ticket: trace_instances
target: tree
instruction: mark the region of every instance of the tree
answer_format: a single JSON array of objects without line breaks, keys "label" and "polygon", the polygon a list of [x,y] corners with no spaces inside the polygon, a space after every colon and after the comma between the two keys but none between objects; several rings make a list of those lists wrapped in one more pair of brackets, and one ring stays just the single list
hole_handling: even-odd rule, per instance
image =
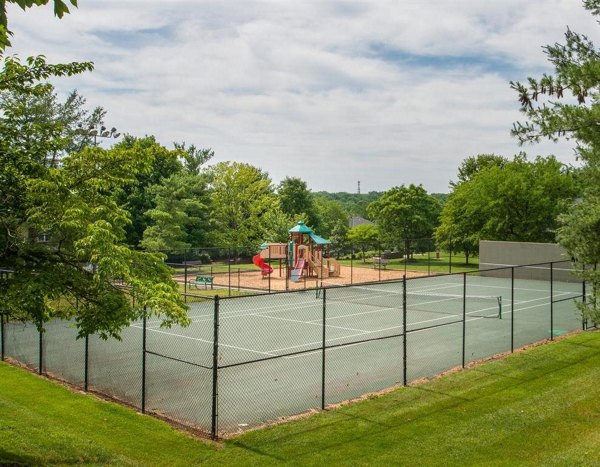
[{"label": "tree", "polygon": [[486,168],[494,166],[502,167],[508,160],[502,156],[491,154],[478,154],[480,155],[467,157],[461,164],[458,169],[457,182],[451,182],[449,186],[453,187],[463,182],[469,181],[477,173]]},{"label": "tree", "polygon": [[[581,277],[591,283],[592,293],[587,302],[579,304],[583,314],[599,322],[600,312],[598,301],[600,290],[600,273],[596,266],[600,260],[600,252],[598,248],[598,220],[600,209],[600,128],[598,124],[600,112],[600,52],[586,36],[567,29],[564,42],[544,47],[545,52],[554,69],[553,74],[545,74],[540,79],[528,78],[527,85],[517,82],[511,82],[511,86],[516,90],[526,122],[515,122],[512,132],[522,144],[529,142],[537,142],[544,138],[554,141],[565,138],[575,141],[578,157],[584,164],[580,174],[583,186],[582,198],[574,200],[566,212],[559,217],[561,225],[558,230],[558,240],[574,258],[574,265]],[[600,16],[600,0],[585,0],[582,5],[595,16]]]},{"label": "tree", "polygon": [[174,143],[174,148],[180,151],[184,168],[189,172],[195,174],[200,174],[203,165],[214,157],[214,152],[211,148],[205,149],[198,148],[193,144],[188,147],[185,142],[180,143]]},{"label": "tree", "polygon": [[543,158],[539,157],[530,163],[524,155],[518,155],[512,160],[501,165],[491,165],[474,174],[470,179],[457,185],[451,194],[442,212],[440,225],[436,230],[436,239],[439,246],[447,248],[451,246],[454,251],[463,251],[467,257],[477,252],[479,240],[492,240],[546,242],[554,241],[557,215],[564,210],[565,203],[572,199],[576,192],[576,188],[572,174],[558,161],[553,157]]},{"label": "tree", "polygon": [[440,211],[440,206],[436,199],[429,195],[423,187],[411,184],[407,187],[403,185],[399,187],[395,187],[384,193],[380,199],[370,204],[368,210],[370,216],[378,225],[381,238],[395,246],[403,246],[404,240],[411,239],[429,238],[433,235],[433,230],[437,225],[438,218]]},{"label": "tree", "polygon": [[[6,3],[11,3],[16,4],[25,10],[34,6],[39,6],[48,4],[51,0],[0,0],[0,54],[7,47],[11,45],[9,38],[9,36],[12,36],[12,32],[8,28],[8,22],[6,8]],[[62,18],[64,15],[69,13],[69,9],[66,2],[62,0],[53,0],[54,6],[54,13],[58,18]],[[77,5],[77,0],[69,0],[70,4],[76,7]]]},{"label": "tree", "polygon": [[235,247],[242,247],[261,244],[265,239],[269,223],[265,221],[270,213],[279,207],[271,181],[267,173],[251,165],[237,162],[223,162],[213,166],[209,172],[210,177],[211,200],[213,207],[213,220],[215,224],[215,233],[214,242],[220,246]]},{"label": "tree", "polygon": [[281,207],[284,213],[294,220],[302,220],[315,231],[320,231],[320,220],[316,210],[312,193],[308,188],[306,182],[297,177],[286,177],[280,184],[277,189]]},{"label": "tree", "polygon": [[71,92],[64,102],[59,102],[56,93],[45,93],[41,95],[28,94],[6,90],[0,92],[0,106],[5,109],[10,109],[13,115],[13,124],[20,127],[19,136],[21,145],[31,147],[50,133],[57,136],[56,141],[57,146],[46,153],[47,163],[55,167],[62,157],[69,153],[78,151],[93,143],[93,139],[83,128],[95,127],[103,122],[103,118],[106,113],[101,107],[97,107],[91,114],[84,108],[86,100],[75,91]]},{"label": "tree", "polygon": [[[138,174],[149,172],[152,160],[123,149],[104,150],[95,146],[64,157],[60,167],[54,167],[48,162],[52,153],[63,150],[68,141],[64,138],[60,126],[50,126],[37,140],[20,132],[30,131],[21,118],[28,110],[22,106],[0,108],[0,220],[0,266],[13,272],[0,278],[0,297],[4,311],[39,324],[55,316],[73,317],[78,327],[80,336],[97,333],[102,337],[117,337],[122,328],[143,315],[145,307],[148,313],[161,317],[164,325],[189,323],[186,308],[179,295],[178,289],[160,255],[131,250],[123,242],[129,217],[115,200],[113,193],[133,181]],[[90,63],[53,65],[47,64],[43,57],[30,58],[22,65],[16,57],[4,59],[4,67],[0,72],[0,91],[46,99],[54,90],[45,80],[50,77],[75,74],[92,68]],[[116,280],[131,285],[125,290],[114,286]],[[39,241],[42,234],[48,241]]]},{"label": "tree", "polygon": [[149,171],[137,173],[130,183],[123,186],[117,195],[119,203],[130,213],[131,223],[126,226],[126,242],[133,247],[139,247],[146,229],[153,223],[147,213],[155,207],[154,200],[154,195],[149,188],[159,184],[165,179],[183,170],[182,164],[179,160],[182,155],[181,149],[169,150],[157,142],[154,136],[147,136],[140,138],[129,135],[125,135],[120,142],[113,147],[120,150],[127,150],[133,157],[146,159],[151,161],[152,166]]},{"label": "tree", "polygon": [[379,199],[382,193],[373,191],[364,194],[343,192],[331,193],[321,191],[313,194],[315,200],[320,199],[336,201],[340,203],[349,216],[355,216],[368,217],[367,208],[370,203]]},{"label": "tree", "polygon": [[194,247],[204,246],[206,237],[209,233],[209,201],[206,177],[188,172],[178,172],[165,179],[159,184],[150,186],[147,191],[153,198],[154,208],[145,213],[154,223],[145,229],[141,247],[151,250],[174,250],[187,249]]},{"label": "tree", "polygon": [[340,225],[345,227],[344,233],[348,230],[349,215],[340,202],[335,200],[330,200],[319,197],[314,200],[315,213],[319,219],[319,230],[316,232],[322,237],[330,239],[334,235],[334,231],[337,227],[338,236],[342,233],[340,229]]},{"label": "tree", "polygon": [[359,244],[362,252],[363,262],[366,262],[365,253],[368,246],[376,243],[379,239],[379,232],[377,226],[374,224],[361,224],[349,229],[347,235],[347,240],[353,245]]}]

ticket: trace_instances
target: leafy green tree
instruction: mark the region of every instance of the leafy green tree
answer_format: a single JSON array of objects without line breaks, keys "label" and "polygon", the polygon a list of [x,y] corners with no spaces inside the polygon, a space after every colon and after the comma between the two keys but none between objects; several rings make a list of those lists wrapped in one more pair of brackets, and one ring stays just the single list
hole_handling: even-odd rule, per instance
[{"label": "leafy green tree", "polygon": [[206,246],[205,241],[210,232],[209,217],[209,201],[206,177],[188,172],[178,172],[163,180],[160,184],[149,186],[148,191],[153,197],[154,208],[145,213],[153,221],[153,225],[146,228],[141,246],[150,250],[179,250],[194,247]]},{"label": "leafy green tree", "polygon": [[451,182],[449,186],[453,187],[459,184],[470,180],[476,174],[482,170],[489,167],[494,166],[502,167],[508,160],[502,156],[491,154],[478,154],[480,155],[467,157],[461,164],[458,169],[457,182]]},{"label": "leafy green tree", "polygon": [[375,224],[360,224],[360,225],[350,228],[347,234],[347,239],[350,244],[359,246],[362,252],[363,262],[366,262],[365,253],[368,248],[376,243],[379,239],[379,230]]},{"label": "leafy green tree", "polygon": [[[9,36],[12,36],[12,32],[8,28],[8,21],[7,17],[6,4],[9,3],[15,4],[25,10],[34,6],[39,6],[48,4],[51,0],[0,0],[0,53],[7,47],[11,45],[9,38]],[[60,18],[69,13],[67,2],[60,0],[52,0],[54,4],[54,14]],[[77,0],[69,0],[70,5],[77,6]]]},{"label": "leafy green tree", "polygon": [[90,127],[95,127],[103,122],[102,120],[106,112],[99,106],[91,114],[85,107],[86,99],[75,91],[71,92],[64,102],[59,102],[56,93],[46,93],[41,95],[27,94],[5,90],[0,92],[0,107],[12,110],[14,125],[20,125],[21,129],[19,135],[22,145],[32,146],[49,133],[56,135],[60,135],[61,141],[57,140],[58,146],[48,152],[47,157],[48,163],[52,166],[56,166],[62,157],[69,153],[81,150],[86,146],[93,144],[93,140],[86,130]]},{"label": "leafy green tree", "polygon": [[[600,52],[586,36],[568,29],[565,34],[565,42],[544,47],[544,51],[554,68],[553,73],[545,74],[540,78],[528,78],[528,83],[510,82],[518,95],[526,122],[515,122],[512,133],[522,142],[537,142],[544,138],[554,141],[565,138],[575,141],[578,158],[584,163],[580,175],[583,186],[581,199],[576,199],[560,218],[561,225],[558,230],[558,240],[574,258],[574,264],[580,275],[591,284],[592,293],[586,304],[580,304],[583,314],[600,322],[600,309],[597,304],[600,293],[600,271],[596,266],[600,260],[598,241],[600,202],[600,98]],[[595,16],[600,16],[600,0],[585,0],[582,5]]]},{"label": "leafy green tree", "polygon": [[210,168],[210,177],[211,199],[213,210],[212,214],[215,227],[214,243],[220,246],[235,247],[243,247],[262,243],[266,237],[269,224],[268,215],[279,207],[278,200],[274,192],[271,180],[267,173],[249,164],[236,162],[222,162]]},{"label": "leafy green tree", "polygon": [[368,210],[371,219],[375,221],[379,228],[381,239],[395,246],[403,246],[405,239],[430,238],[437,224],[440,211],[440,206],[437,200],[427,193],[423,186],[412,185],[395,187],[382,194],[380,199],[370,204]]},{"label": "leafy green tree", "polygon": [[381,195],[381,193],[372,191],[372,192],[362,194],[355,193],[339,192],[335,193],[321,192],[317,192],[313,194],[314,200],[320,199],[336,201],[340,203],[349,216],[360,216],[366,218],[368,217],[367,208],[369,204],[378,199]]},{"label": "leafy green tree", "polygon": [[184,168],[189,172],[195,174],[200,174],[203,165],[205,164],[214,157],[214,152],[211,148],[205,149],[198,148],[194,145],[186,146],[185,142],[180,143],[174,143],[174,148],[181,151],[181,156]]},{"label": "leafy green tree", "polygon": [[467,257],[477,252],[479,240],[493,240],[547,242],[555,240],[556,218],[564,210],[565,206],[576,194],[576,188],[572,174],[558,161],[553,157],[544,158],[538,157],[531,163],[522,154],[501,165],[492,165],[477,172],[468,180],[457,185],[450,195],[441,215],[441,224],[436,230],[436,238],[439,246],[446,248],[452,247],[453,251],[463,251]]},{"label": "leafy green tree", "polygon": [[289,229],[295,224],[293,219],[286,215],[276,201],[271,208],[262,217],[262,225],[264,229],[264,240],[270,242],[279,242],[277,243],[287,242],[289,238]]},{"label": "leafy green tree", "polygon": [[281,207],[284,213],[292,218],[296,218],[300,217],[306,224],[316,231],[320,230],[320,220],[316,211],[312,194],[308,188],[306,182],[297,177],[286,177],[280,184],[277,189]]},{"label": "leafy green tree", "polygon": [[[162,317],[164,325],[189,322],[184,305],[178,293],[178,289],[160,255],[131,250],[124,243],[126,225],[130,222],[128,213],[120,207],[113,193],[134,180],[137,174],[149,172],[151,159],[119,147],[108,151],[94,146],[64,157],[60,168],[48,163],[50,153],[63,150],[67,141],[62,136],[62,128],[49,126],[45,135],[36,141],[20,133],[25,128],[19,118],[28,110],[18,106],[0,108],[0,231],[0,266],[13,272],[0,278],[0,298],[4,310],[18,317],[41,323],[55,316],[74,317],[81,336],[96,333],[103,337],[118,336],[121,329],[142,315],[145,306],[151,314]],[[0,91],[46,98],[54,89],[45,80],[53,76],[71,75],[92,68],[90,63],[54,65],[46,64],[43,57],[30,58],[22,65],[18,59],[8,57],[0,74]],[[124,281],[131,286],[126,290],[115,287],[115,281]],[[132,297],[137,305],[132,307]]]},{"label": "leafy green tree", "polygon": [[[335,200],[330,200],[320,197],[315,199],[314,203],[315,211],[319,219],[319,229],[316,234],[328,239],[332,239],[335,230],[337,229],[338,240],[340,239],[339,235],[343,235],[345,238],[345,233],[348,229],[349,215],[340,202]],[[342,225],[346,228],[343,233],[340,229]]]},{"label": "leafy green tree", "polygon": [[127,150],[133,157],[146,159],[151,161],[152,167],[149,171],[137,173],[130,183],[123,186],[117,195],[119,203],[130,213],[131,223],[126,226],[126,242],[133,247],[139,247],[145,231],[153,222],[147,213],[155,207],[154,200],[155,194],[150,191],[150,187],[161,184],[162,180],[184,170],[180,161],[182,154],[180,149],[169,150],[157,142],[154,136],[147,136],[140,138],[129,135],[125,135],[120,142],[113,147],[120,150]]}]

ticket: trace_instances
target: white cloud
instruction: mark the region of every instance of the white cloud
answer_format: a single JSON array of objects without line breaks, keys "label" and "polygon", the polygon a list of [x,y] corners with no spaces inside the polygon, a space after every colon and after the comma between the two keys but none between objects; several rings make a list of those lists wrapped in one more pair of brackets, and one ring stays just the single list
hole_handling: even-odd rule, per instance
[{"label": "white cloud", "polygon": [[[519,118],[518,103],[507,82],[548,70],[541,46],[561,40],[567,25],[596,38],[598,26],[577,0],[458,0],[345,2],[341,1],[160,1],[80,2],[80,7],[60,21],[52,17],[51,8],[35,8],[25,13],[9,5],[9,24],[15,33],[13,50],[23,56],[42,52],[52,61],[94,60],[95,72],[56,82],[62,93],[77,87],[91,106],[101,105],[108,110],[107,124],[136,135],[153,134],[166,145],[182,140],[215,149],[216,159],[245,161],[269,171],[276,183],[287,175],[303,177],[313,190],[354,191],[359,179],[364,191],[383,190],[402,183],[421,183],[430,191],[445,191],[462,158],[479,153],[513,154],[521,150],[508,134],[513,121]],[[526,149],[535,154],[553,152],[567,163],[574,159],[568,145],[545,145]]]}]

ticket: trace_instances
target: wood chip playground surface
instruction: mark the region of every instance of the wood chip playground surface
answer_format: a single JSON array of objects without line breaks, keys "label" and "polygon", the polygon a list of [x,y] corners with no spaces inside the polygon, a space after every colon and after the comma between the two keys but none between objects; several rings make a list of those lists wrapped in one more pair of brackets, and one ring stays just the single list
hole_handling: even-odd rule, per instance
[{"label": "wood chip playground surface", "polygon": [[[274,265],[274,272],[269,276],[262,277],[260,270],[245,270],[238,273],[237,268],[232,268],[231,273],[223,272],[213,274],[213,286],[221,288],[231,288],[235,290],[269,290],[274,291],[297,290],[318,287],[322,281],[316,277],[304,277],[297,282],[286,280],[285,268],[280,269]],[[329,277],[322,280],[330,284],[339,285],[345,285],[394,280],[401,280],[405,274],[403,270],[381,269],[370,267],[357,267],[340,266],[341,272],[339,277]],[[427,276],[427,272],[406,271],[406,278]],[[186,277],[182,274],[177,274],[173,278],[181,284],[185,283]],[[194,278],[195,274],[190,273],[187,277],[188,282]],[[190,287],[188,293],[194,294],[194,287]],[[207,274],[208,268],[204,268],[203,274]]]}]

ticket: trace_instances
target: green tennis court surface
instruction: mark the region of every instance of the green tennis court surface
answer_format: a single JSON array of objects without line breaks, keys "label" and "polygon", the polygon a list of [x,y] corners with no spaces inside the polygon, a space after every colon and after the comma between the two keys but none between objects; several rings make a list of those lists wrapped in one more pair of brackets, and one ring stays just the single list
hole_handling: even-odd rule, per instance
[{"label": "green tennis court surface", "polygon": [[[431,376],[462,364],[464,327],[464,356],[467,363],[582,327],[581,319],[573,300],[582,296],[582,284],[575,282],[552,282],[552,317],[550,281],[515,279],[511,290],[511,280],[475,275],[460,275],[440,276],[407,280],[406,357],[404,351],[402,282],[327,289],[325,298],[314,290],[220,300],[218,327],[218,431],[224,433],[233,432],[271,420],[320,407],[325,378],[325,404],[336,403],[402,383],[405,357],[408,382]],[[148,319],[146,350],[146,408],[210,430],[213,389],[214,302],[208,301],[190,304],[191,325],[186,328],[160,328],[157,321]],[[142,390],[142,323],[137,323],[125,331],[121,342],[89,339],[89,386],[140,407]],[[51,322],[44,336],[44,370],[81,385],[83,380],[83,342],[74,340],[75,332],[67,322]],[[38,334],[29,326],[9,324],[6,333],[6,354],[36,367]]]}]

